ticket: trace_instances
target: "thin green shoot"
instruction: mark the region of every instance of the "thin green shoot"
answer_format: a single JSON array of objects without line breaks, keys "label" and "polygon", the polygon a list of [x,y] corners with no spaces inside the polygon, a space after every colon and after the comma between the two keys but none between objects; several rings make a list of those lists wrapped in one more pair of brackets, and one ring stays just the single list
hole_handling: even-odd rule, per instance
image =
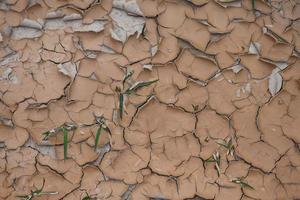
[{"label": "thin green shoot", "polygon": [[134,84],[123,93],[127,94],[131,94],[132,92],[136,92],[137,90],[142,88],[145,87],[146,87],[158,81],[158,79],[150,81],[148,81],[142,82],[144,81],[140,82],[137,82]]},{"label": "thin green shoot", "polygon": [[96,152],[97,148],[99,141],[102,129],[102,124],[100,124],[100,126],[97,130],[95,140],[94,152],[95,150]]},{"label": "thin green shoot", "polygon": [[123,93],[119,93],[119,112],[121,120],[123,116],[124,106],[124,94]]},{"label": "thin green shoot", "polygon": [[45,183],[45,179],[43,179],[43,183],[41,188],[39,189],[35,186],[34,185],[35,189],[36,190],[31,190],[31,193],[27,195],[20,195],[16,197],[23,199],[21,200],[31,200],[35,197],[43,195],[54,195],[59,193],[57,192],[43,192],[44,187]]},{"label": "thin green shoot", "polygon": [[78,127],[75,124],[66,122],[62,125],[49,131],[43,133],[44,137],[43,140],[45,141],[49,139],[49,137],[53,136],[60,132],[63,132],[63,139],[64,155],[64,159],[67,159],[68,145],[68,131],[74,130]]},{"label": "thin green shoot", "polygon": [[98,198],[92,197],[86,192],[85,191],[85,196],[81,199],[84,200],[95,200]]},{"label": "thin green shoot", "polygon": [[91,198],[87,192],[85,192],[86,196],[85,197],[84,196],[82,200],[91,200]]},{"label": "thin green shoot", "polygon": [[254,190],[254,187],[253,187],[247,183],[243,181],[243,178],[239,177],[232,179],[231,181],[236,184],[238,184],[242,187],[240,188],[248,188]]},{"label": "thin green shoot", "polygon": [[207,162],[211,162],[215,163],[215,167],[218,173],[219,176],[221,174],[220,163],[220,156],[219,152],[217,152],[213,154],[210,158],[205,161]]},{"label": "thin green shoot", "polygon": [[63,142],[64,150],[64,159],[66,160],[67,159],[68,145],[68,131],[63,127],[62,126],[62,130],[64,134]]},{"label": "thin green shoot", "polygon": [[253,13],[255,13],[256,7],[256,0],[252,0],[252,9]]},{"label": "thin green shoot", "polygon": [[128,72],[127,73],[124,78],[122,82],[123,87],[124,85],[129,78],[133,75],[134,71],[133,70]]},{"label": "thin green shoot", "polygon": [[217,145],[218,143],[221,147],[222,146],[227,149],[227,155],[229,155],[233,156],[234,154],[234,149],[235,149],[234,145],[232,141],[232,138],[228,138],[224,140],[217,141]]},{"label": "thin green shoot", "polygon": [[[123,92],[119,89],[121,88],[117,88],[117,91],[119,95],[119,115],[121,120],[122,120],[124,111],[124,105],[125,95],[129,95],[136,92],[137,90],[150,85],[158,81],[158,79],[150,81],[148,81],[142,82],[144,81],[138,82],[137,82],[130,87],[124,91]],[[127,76],[124,78],[132,76],[132,73],[130,76]]]}]

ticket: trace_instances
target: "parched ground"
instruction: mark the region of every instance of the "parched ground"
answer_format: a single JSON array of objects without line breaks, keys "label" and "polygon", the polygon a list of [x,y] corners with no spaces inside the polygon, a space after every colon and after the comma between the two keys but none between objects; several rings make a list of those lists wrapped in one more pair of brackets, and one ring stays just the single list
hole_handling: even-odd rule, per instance
[{"label": "parched ground", "polygon": [[[32,199],[55,200],[61,199],[70,200],[84,199],[137,200],[158,199],[162,200],[205,199],[228,200],[295,200],[300,198],[300,2],[296,0],[214,0],[101,0],[1,0],[0,5],[0,157],[0,199],[11,200],[20,199],[17,195],[29,195],[44,183],[43,194]],[[68,135],[67,153],[64,144],[65,135]],[[95,148],[97,130],[100,135],[99,142]],[[59,127],[69,128],[65,134]]]}]

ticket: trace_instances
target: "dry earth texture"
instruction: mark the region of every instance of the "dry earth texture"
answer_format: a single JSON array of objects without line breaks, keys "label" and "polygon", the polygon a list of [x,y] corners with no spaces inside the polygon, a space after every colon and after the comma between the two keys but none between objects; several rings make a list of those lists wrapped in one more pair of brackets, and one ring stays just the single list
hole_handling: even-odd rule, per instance
[{"label": "dry earth texture", "polygon": [[200,199],[233,200],[291,200],[300,199],[300,38],[300,2],[296,0],[214,0],[101,0],[0,0],[0,7],[0,155],[0,199],[53,200],[125,199],[136,200],[158,199],[163,200]]}]

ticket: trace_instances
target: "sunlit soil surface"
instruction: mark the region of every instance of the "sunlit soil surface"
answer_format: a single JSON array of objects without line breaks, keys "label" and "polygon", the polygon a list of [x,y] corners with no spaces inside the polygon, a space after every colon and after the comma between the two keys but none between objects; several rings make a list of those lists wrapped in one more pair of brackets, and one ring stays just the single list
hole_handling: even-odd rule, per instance
[{"label": "sunlit soil surface", "polygon": [[0,6],[0,200],[24,199],[29,200],[87,200],[91,199],[128,200],[212,200],[291,200],[300,199],[300,37],[300,1],[226,0],[101,0],[2,0]]}]

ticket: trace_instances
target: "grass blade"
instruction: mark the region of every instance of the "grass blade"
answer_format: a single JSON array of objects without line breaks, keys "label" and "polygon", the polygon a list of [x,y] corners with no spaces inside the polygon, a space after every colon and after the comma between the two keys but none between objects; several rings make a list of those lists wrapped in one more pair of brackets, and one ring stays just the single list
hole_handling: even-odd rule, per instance
[{"label": "grass blade", "polygon": [[22,199],[23,200],[31,200],[32,198],[32,196],[28,195],[17,195],[19,196],[15,196]]},{"label": "grass blade", "polygon": [[38,196],[45,195],[54,195],[59,193],[57,192],[43,192],[43,191],[45,184],[45,180],[43,177],[43,183],[40,189],[39,189],[35,186],[34,185],[35,189],[34,191],[32,190],[31,189],[31,193],[27,195],[23,195],[15,196],[24,200],[30,200],[35,199],[33,198]]},{"label": "grass blade", "polygon": [[256,2],[255,1],[257,0],[252,0],[252,10],[254,14],[255,12],[255,10],[256,8],[255,9],[256,5],[255,6]]},{"label": "grass blade", "polygon": [[99,141],[101,132],[102,130],[102,124],[101,124],[97,131],[95,141],[94,151],[96,151]]},{"label": "grass blade", "polygon": [[44,136],[42,140],[44,141],[48,140],[49,136],[50,138],[51,133],[52,132],[48,131],[41,134]]},{"label": "grass blade", "polygon": [[91,200],[91,199],[88,193],[86,192],[85,191],[86,195],[82,200]]},{"label": "grass blade", "polygon": [[250,185],[244,182],[241,182],[241,187],[244,188],[249,188],[253,190],[255,190],[253,189],[255,188]]},{"label": "grass blade", "polygon": [[215,152],[217,153],[214,153],[211,157],[206,160],[206,162],[213,162],[215,163],[215,167],[218,173],[219,176],[221,174],[220,163],[220,157],[219,152]]},{"label": "grass blade", "polygon": [[62,126],[62,130],[64,134],[63,142],[64,148],[64,158],[66,161],[67,157],[68,143],[68,134],[67,130],[63,127]]},{"label": "grass blade", "polygon": [[228,139],[215,142],[218,144],[221,146],[222,146],[227,149],[227,155],[229,155],[233,156],[235,147],[234,146],[234,145],[231,138],[228,138]]},{"label": "grass blade", "polygon": [[138,82],[133,85],[128,89],[124,92],[127,94],[131,94],[130,93],[139,89],[150,85],[158,81],[158,79],[155,80],[143,82]]},{"label": "grass blade", "polygon": [[132,75],[133,75],[134,71],[131,71],[127,73],[122,82],[123,87],[125,83]]},{"label": "grass blade", "polygon": [[34,191],[35,194],[38,194],[42,192],[44,188],[45,182],[45,178],[43,178],[43,182],[41,188]]},{"label": "grass blade", "polygon": [[52,129],[46,132],[42,133],[43,137],[44,136],[42,140],[45,141],[46,141],[50,138],[49,137],[56,135],[54,134],[58,134],[56,133],[61,129],[57,128],[53,128],[55,129]]},{"label": "grass blade", "polygon": [[253,190],[254,190],[254,187],[253,187],[247,183],[243,181],[243,178],[236,178],[232,180],[232,182],[240,185],[242,189],[243,188],[249,188]]},{"label": "grass blade", "polygon": [[121,93],[119,95],[119,110],[120,118],[122,119],[124,108],[124,95],[125,94]]}]

